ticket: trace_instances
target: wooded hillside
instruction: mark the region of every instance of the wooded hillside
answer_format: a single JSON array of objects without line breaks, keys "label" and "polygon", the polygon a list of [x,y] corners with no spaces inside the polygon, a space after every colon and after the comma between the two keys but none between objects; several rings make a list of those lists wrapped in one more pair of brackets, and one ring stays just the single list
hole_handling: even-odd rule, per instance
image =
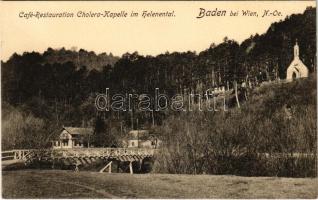
[{"label": "wooded hillside", "polygon": [[[316,8],[308,8],[301,14],[288,16],[284,21],[273,23],[263,35],[253,35],[240,44],[235,41],[225,37],[223,42],[217,45],[212,43],[208,49],[199,53],[189,52],[169,52],[156,56],[142,56],[137,53],[125,54],[119,59],[111,54],[97,54],[83,50],[54,50],[50,48],[42,54],[35,52],[27,52],[22,55],[15,54],[6,62],[1,62],[2,82],[2,110],[11,114],[3,115],[3,123],[16,123],[22,127],[29,123],[32,131],[24,132],[26,138],[28,134],[42,135],[47,141],[53,131],[62,126],[99,126],[98,131],[118,133],[122,124],[124,132],[131,128],[149,127],[152,123],[153,118],[155,125],[162,125],[166,118],[173,113],[155,112],[153,117],[150,112],[97,112],[94,105],[96,94],[105,92],[105,88],[110,88],[110,93],[132,93],[153,95],[155,88],[160,88],[161,92],[170,96],[192,92],[201,93],[207,89],[217,86],[226,86],[233,87],[234,82],[240,83],[247,79],[258,82],[279,78],[285,78],[287,68],[293,57],[293,46],[297,38],[300,49],[300,57],[311,72],[315,71],[316,61]],[[3,148],[26,148],[25,142],[7,145],[3,144]],[[19,122],[14,121],[16,112]],[[11,133],[8,127],[7,133],[14,134],[18,133]],[[139,121],[138,127],[136,121],[137,117]],[[30,148],[38,144],[31,144]],[[24,120],[26,117],[29,121]]]}]

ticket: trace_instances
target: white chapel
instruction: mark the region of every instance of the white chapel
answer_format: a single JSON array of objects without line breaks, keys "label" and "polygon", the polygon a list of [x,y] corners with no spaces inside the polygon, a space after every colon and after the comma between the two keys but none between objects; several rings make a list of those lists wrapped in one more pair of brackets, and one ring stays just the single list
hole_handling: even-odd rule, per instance
[{"label": "white chapel", "polygon": [[299,47],[296,39],[296,43],[294,47],[294,58],[293,60],[287,69],[287,75],[286,79],[289,80],[295,80],[293,79],[308,77],[308,69],[300,59],[299,56]]}]

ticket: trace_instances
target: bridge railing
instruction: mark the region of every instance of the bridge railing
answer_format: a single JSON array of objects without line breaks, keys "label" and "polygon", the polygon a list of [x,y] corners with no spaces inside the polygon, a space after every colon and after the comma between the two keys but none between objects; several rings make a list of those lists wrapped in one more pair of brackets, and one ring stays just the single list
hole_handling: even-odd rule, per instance
[{"label": "bridge railing", "polygon": [[7,160],[25,160],[27,156],[30,151],[31,150],[23,149],[17,149],[13,150],[7,151],[2,151],[1,154],[1,159],[2,161]]},{"label": "bridge railing", "polygon": [[154,149],[132,148],[80,148],[78,149],[57,149],[52,151],[52,156],[57,157],[91,157],[89,156],[95,157],[93,156],[100,157],[108,157],[129,156],[134,156],[138,155],[145,156],[152,156],[154,153]]}]

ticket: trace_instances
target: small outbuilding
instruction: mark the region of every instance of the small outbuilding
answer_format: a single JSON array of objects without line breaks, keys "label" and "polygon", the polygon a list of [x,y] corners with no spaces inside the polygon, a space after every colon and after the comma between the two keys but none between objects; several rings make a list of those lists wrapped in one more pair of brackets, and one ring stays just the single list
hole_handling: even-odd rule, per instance
[{"label": "small outbuilding", "polygon": [[160,141],[155,135],[150,133],[149,130],[131,130],[127,135],[123,142],[125,147],[132,148],[151,148],[155,149],[159,147],[161,143],[161,139]]}]

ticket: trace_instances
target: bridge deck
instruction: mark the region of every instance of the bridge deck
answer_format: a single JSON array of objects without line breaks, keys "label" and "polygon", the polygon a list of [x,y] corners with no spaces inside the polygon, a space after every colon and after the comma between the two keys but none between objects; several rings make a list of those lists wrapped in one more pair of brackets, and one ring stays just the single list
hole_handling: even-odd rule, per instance
[{"label": "bridge deck", "polygon": [[75,149],[48,149],[16,150],[6,151],[2,152],[2,158],[3,166],[12,164],[17,162],[18,160],[26,163],[31,162],[34,160],[57,160],[61,159],[76,160],[81,159],[79,160],[88,159],[97,159],[95,158],[104,159],[113,159],[121,161],[139,161],[143,159],[149,157],[147,158],[153,157],[155,149],[137,148],[77,148]]}]

